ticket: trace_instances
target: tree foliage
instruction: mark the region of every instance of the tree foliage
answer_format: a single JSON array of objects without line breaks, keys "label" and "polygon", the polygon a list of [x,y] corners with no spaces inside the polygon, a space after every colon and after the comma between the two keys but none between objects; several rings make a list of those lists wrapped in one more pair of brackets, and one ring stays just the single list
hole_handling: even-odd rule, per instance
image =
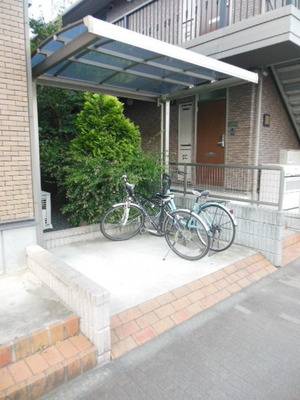
[{"label": "tree foliage", "polygon": [[123,184],[119,181],[122,175],[127,174],[130,181],[138,185],[140,191],[148,194],[156,189],[156,185],[160,178],[161,170],[158,155],[146,154],[141,150],[141,139],[139,129],[123,115],[123,104],[114,97],[106,95],[85,94],[86,101],[83,111],[78,115],[77,124],[79,135],[71,142],[69,164],[66,170],[66,176],[65,185],[67,189],[68,204],[64,207],[64,211],[69,213],[71,224],[76,225],[84,222],[89,224],[99,222],[102,214],[112,204],[122,199],[123,194]]},{"label": "tree foliage", "polygon": [[77,129],[76,124],[77,114],[82,110],[84,103],[84,93],[43,86],[38,86],[38,103],[39,125],[40,133],[39,137],[40,141],[40,150],[41,170],[42,180],[45,185],[50,183],[62,189],[64,178],[64,168],[68,162],[68,154],[71,140],[77,136]]},{"label": "tree foliage", "polygon": [[52,35],[62,29],[62,20],[61,16],[58,16],[56,20],[46,23],[43,17],[41,17],[38,19],[31,19],[29,20],[29,24],[33,37],[31,40],[31,52],[33,53],[39,46],[42,43]]},{"label": "tree foliage", "polygon": [[[64,168],[67,164],[67,156],[69,149],[70,141],[77,135],[76,120],[77,114],[82,110],[84,103],[84,93],[57,88],[38,85],[37,90],[39,127],[40,155],[42,182],[43,188],[47,188],[50,184],[52,189],[57,191],[57,188],[63,189],[64,173]],[[43,18],[36,20],[31,18],[29,23],[33,36],[31,40],[31,48],[34,53],[37,47],[49,37],[62,28],[62,21],[60,16],[56,20],[46,23]]]}]

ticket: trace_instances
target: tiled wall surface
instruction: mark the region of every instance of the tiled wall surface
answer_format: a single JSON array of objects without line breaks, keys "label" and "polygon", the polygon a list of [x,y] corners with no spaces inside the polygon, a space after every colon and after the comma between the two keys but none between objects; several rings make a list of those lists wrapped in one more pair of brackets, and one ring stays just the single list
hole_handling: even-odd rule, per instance
[{"label": "tiled wall surface", "polygon": [[33,216],[33,208],[31,174],[30,139],[26,63],[26,52],[24,10],[24,0],[2,0],[0,4],[0,222],[29,218]]}]

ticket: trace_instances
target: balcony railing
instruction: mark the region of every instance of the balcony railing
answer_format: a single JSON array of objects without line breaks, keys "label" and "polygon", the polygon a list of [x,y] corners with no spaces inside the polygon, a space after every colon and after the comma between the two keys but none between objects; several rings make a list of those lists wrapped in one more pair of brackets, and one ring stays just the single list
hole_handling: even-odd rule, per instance
[{"label": "balcony railing", "polygon": [[119,18],[111,22],[134,31],[147,35],[172,44],[179,44],[224,27],[289,5],[293,5],[300,10],[300,0],[148,0],[141,5]]}]

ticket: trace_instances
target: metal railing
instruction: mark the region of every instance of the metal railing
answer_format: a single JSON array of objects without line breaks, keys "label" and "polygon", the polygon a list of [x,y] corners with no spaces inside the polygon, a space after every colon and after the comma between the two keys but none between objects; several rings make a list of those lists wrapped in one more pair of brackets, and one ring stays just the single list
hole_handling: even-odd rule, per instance
[{"label": "metal railing", "polygon": [[300,9],[300,0],[148,0],[146,2],[111,22],[115,24],[129,29],[158,39],[176,45],[224,27],[271,11],[291,4]]},{"label": "metal railing", "polygon": [[[238,202],[269,206],[282,210],[283,208],[284,197],[287,193],[288,188],[286,184],[284,167],[278,166],[253,166],[231,165],[196,164],[190,163],[170,163],[170,174],[172,177],[172,190],[185,194],[191,194],[193,189],[197,189],[202,190],[206,189],[210,191],[210,198],[229,200]],[[179,170],[185,172],[185,175],[181,175],[176,172]]]}]

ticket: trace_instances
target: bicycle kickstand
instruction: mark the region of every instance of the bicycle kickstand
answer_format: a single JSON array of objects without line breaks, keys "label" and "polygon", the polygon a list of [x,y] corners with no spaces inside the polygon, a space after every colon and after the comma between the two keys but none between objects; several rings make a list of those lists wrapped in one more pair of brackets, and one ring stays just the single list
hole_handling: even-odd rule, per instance
[{"label": "bicycle kickstand", "polygon": [[168,252],[166,254],[163,259],[163,261],[165,261],[167,257],[171,250],[171,248],[169,248]]}]

